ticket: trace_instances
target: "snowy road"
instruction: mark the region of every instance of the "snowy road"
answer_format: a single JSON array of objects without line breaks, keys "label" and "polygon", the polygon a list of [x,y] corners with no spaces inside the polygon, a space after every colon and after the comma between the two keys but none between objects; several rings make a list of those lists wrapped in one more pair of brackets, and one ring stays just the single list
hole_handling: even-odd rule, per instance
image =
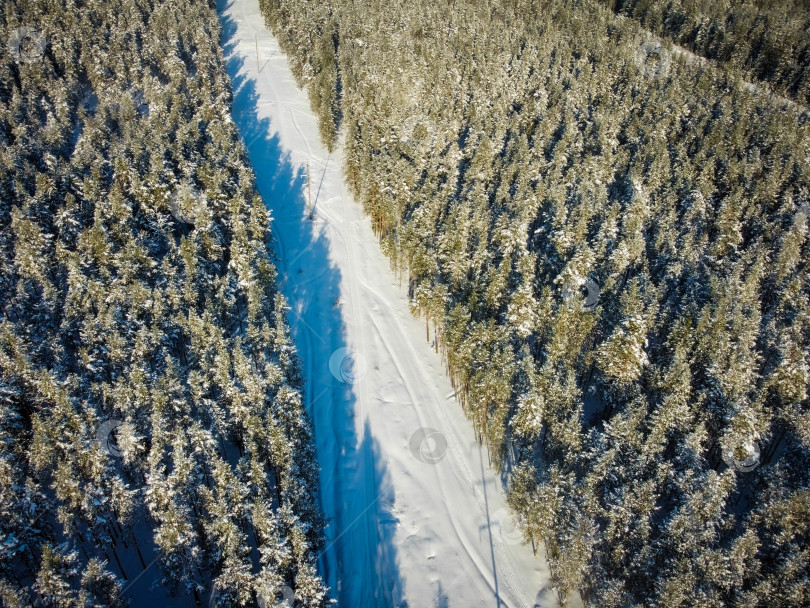
[{"label": "snowy road", "polygon": [[[314,421],[321,476],[322,506],[329,521],[327,545],[319,567],[341,607],[390,606],[528,607],[556,605],[544,560],[521,543],[508,514],[500,477],[488,468],[486,448],[480,448],[446,378],[440,358],[425,341],[424,322],[410,316],[406,295],[380,250],[367,220],[342,183],[340,149],[330,156],[320,143],[316,122],[304,92],[298,89],[275,39],[265,27],[256,0],[218,0],[223,30],[222,44],[234,90],[233,118],[248,148],[261,194],[272,212],[281,285],[290,306],[289,316],[307,380],[306,400]],[[306,168],[309,163],[314,216],[308,220]]]}]

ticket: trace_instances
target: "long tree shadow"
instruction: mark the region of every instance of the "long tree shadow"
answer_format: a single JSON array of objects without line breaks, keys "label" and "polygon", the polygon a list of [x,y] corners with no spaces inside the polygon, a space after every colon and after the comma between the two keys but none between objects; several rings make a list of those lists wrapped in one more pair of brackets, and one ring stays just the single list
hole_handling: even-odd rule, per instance
[{"label": "long tree shadow", "polygon": [[[305,400],[314,427],[320,471],[320,502],[328,523],[319,568],[339,606],[398,606],[402,594],[394,541],[395,521],[390,514],[394,493],[366,419],[361,438],[354,417],[360,413],[356,393],[360,374],[359,365],[350,348],[340,302],[341,271],[330,261],[329,252],[336,245],[329,224],[316,213],[310,221],[305,194],[304,166],[294,163],[283,146],[270,119],[260,116],[257,81],[242,74],[247,59],[236,51],[237,24],[227,14],[227,1],[219,0],[217,8],[222,26],[222,47],[234,94],[231,114],[247,149],[259,192],[271,213],[280,289],[289,302],[288,316],[305,377]],[[271,77],[269,68],[257,78]]]}]

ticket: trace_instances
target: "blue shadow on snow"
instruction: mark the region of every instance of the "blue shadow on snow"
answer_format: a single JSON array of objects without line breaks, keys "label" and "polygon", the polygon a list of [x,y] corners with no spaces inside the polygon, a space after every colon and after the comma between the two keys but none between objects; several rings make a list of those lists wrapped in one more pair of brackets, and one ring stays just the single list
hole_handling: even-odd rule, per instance
[{"label": "blue shadow on snow", "polygon": [[259,118],[256,82],[240,73],[247,59],[235,54],[236,23],[224,13],[229,5],[223,0],[218,0],[217,8],[222,26],[222,46],[233,91],[232,115],[255,171],[258,190],[271,213],[280,289],[290,304],[289,320],[298,351],[302,356],[306,380],[305,401],[313,423],[321,472],[320,498],[327,521],[326,540],[319,562],[319,572],[330,587],[330,596],[337,600],[339,606],[405,606],[394,541],[396,519],[390,511],[395,494],[386,467],[379,455],[379,446],[372,436],[366,419],[361,439],[357,433],[355,419],[357,404],[352,386],[334,377],[329,371],[329,357],[338,349],[347,348],[346,329],[339,305],[341,272],[329,260],[329,242],[319,228],[327,228],[316,212],[314,220],[308,219],[302,184],[305,172],[292,164],[289,153],[283,150],[268,118]]}]

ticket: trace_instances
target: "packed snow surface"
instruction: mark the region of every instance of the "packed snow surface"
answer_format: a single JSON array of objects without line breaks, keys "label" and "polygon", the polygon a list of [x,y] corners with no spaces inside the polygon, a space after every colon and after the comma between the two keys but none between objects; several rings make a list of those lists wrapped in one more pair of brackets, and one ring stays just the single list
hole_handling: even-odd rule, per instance
[{"label": "packed snow surface", "polygon": [[[340,148],[330,155],[320,142],[316,120],[304,92],[298,89],[277,41],[266,28],[256,0],[218,0],[223,30],[222,45],[234,91],[233,118],[248,149],[260,192],[272,213],[281,287],[288,301],[290,320],[306,379],[306,403],[313,419],[321,474],[321,502],[329,522],[326,546],[318,565],[340,607],[380,606],[526,607],[556,605],[541,547],[536,558],[523,541],[507,511],[501,476],[489,468],[486,447],[480,447],[444,372],[442,361],[426,339],[425,322],[410,315],[406,291],[383,255],[367,219],[344,185]],[[309,220],[308,194],[311,198],[313,214]]]}]

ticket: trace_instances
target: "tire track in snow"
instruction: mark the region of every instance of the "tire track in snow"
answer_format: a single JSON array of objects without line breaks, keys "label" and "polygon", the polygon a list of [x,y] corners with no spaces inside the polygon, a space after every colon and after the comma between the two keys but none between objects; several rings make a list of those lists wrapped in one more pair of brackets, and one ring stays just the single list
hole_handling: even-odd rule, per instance
[{"label": "tire track in snow", "polygon": [[[372,543],[368,535],[372,534],[370,529],[372,524],[374,537],[379,541],[379,516],[376,504],[379,497],[375,496],[372,503],[372,498],[375,494],[376,483],[374,465],[374,457],[372,453],[364,452],[361,456],[361,473],[362,477],[359,481],[363,490],[363,504],[370,505],[369,509],[373,510],[373,517],[368,523],[366,530],[367,537],[365,543],[369,550],[365,554],[366,560],[372,560],[376,552],[372,550],[378,543]],[[346,277],[349,289],[351,315],[353,322],[353,336],[358,353],[362,355],[366,350],[363,341],[363,333],[357,331],[360,327],[360,315],[358,308],[360,300],[356,280],[357,251],[352,238],[344,238],[342,229],[338,229],[345,250],[348,266]],[[369,402],[368,395],[368,383],[361,377],[358,383],[359,392],[356,409],[360,420],[364,420],[364,406]],[[343,217],[347,217],[346,200],[342,179],[341,186],[340,204],[343,211]],[[379,573],[373,562],[368,564],[368,571],[385,577],[387,573]],[[364,437],[360,437],[360,445],[370,449],[370,442]],[[391,605],[391,599],[389,595],[387,604]]]},{"label": "tire track in snow", "polygon": [[[453,475],[477,497],[476,505],[482,515],[488,519],[492,515],[484,509],[484,504],[487,499],[482,485],[478,484],[474,475],[464,461],[457,436],[457,431],[444,414],[441,404],[436,403],[432,410],[439,421],[440,430],[448,441],[448,452],[451,457],[443,460],[437,467],[450,460]],[[425,421],[416,404],[420,400],[410,389],[407,379],[419,376],[421,381],[419,385],[423,387],[428,375],[423,366],[415,366],[408,363],[420,359],[411,341],[403,335],[397,323],[390,325],[397,330],[398,344],[404,344],[410,352],[410,357],[401,358],[396,354],[374,316],[370,316],[379,337],[395,366],[409,395],[420,429],[431,425]],[[438,486],[442,494],[446,515],[452,526],[457,539],[465,550],[469,560],[475,565],[483,580],[487,582],[493,594],[500,593],[486,567],[482,565],[476,551],[472,549],[472,544],[459,528],[457,520],[453,512],[446,506],[452,503],[446,499],[445,484],[439,482]],[[378,304],[386,308],[389,317],[395,318],[394,310],[388,301],[366,283],[360,280],[361,285],[374,297]],[[510,564],[504,575],[505,581],[510,591],[514,592],[519,588],[516,584],[514,564]],[[480,457],[483,449],[478,446],[477,451]],[[499,598],[501,603],[508,605],[503,598]],[[510,562],[509,555],[502,555]]]},{"label": "tire track in snow", "polygon": [[[463,548],[468,559],[475,567],[481,578],[489,584],[491,591],[495,594],[495,586],[489,583],[489,574],[486,568],[475,558],[475,553],[467,539],[459,529],[454,518],[447,507],[448,502],[443,483],[440,481],[436,484],[440,491],[443,499],[441,503],[445,508],[445,513],[452,526],[455,537],[459,544]],[[376,320],[371,316],[372,322],[386,350],[397,368],[401,366],[398,359]],[[419,422],[419,428],[427,427],[416,403],[418,400],[408,388],[407,382],[403,383],[411,398],[411,406]],[[458,447],[454,444],[447,447],[450,452],[458,451]],[[442,425],[442,430],[445,437],[452,436],[448,434],[448,429]],[[400,373],[400,377],[404,380],[406,376]],[[466,569],[465,574],[469,575]],[[437,463],[438,467],[442,463]]]}]

